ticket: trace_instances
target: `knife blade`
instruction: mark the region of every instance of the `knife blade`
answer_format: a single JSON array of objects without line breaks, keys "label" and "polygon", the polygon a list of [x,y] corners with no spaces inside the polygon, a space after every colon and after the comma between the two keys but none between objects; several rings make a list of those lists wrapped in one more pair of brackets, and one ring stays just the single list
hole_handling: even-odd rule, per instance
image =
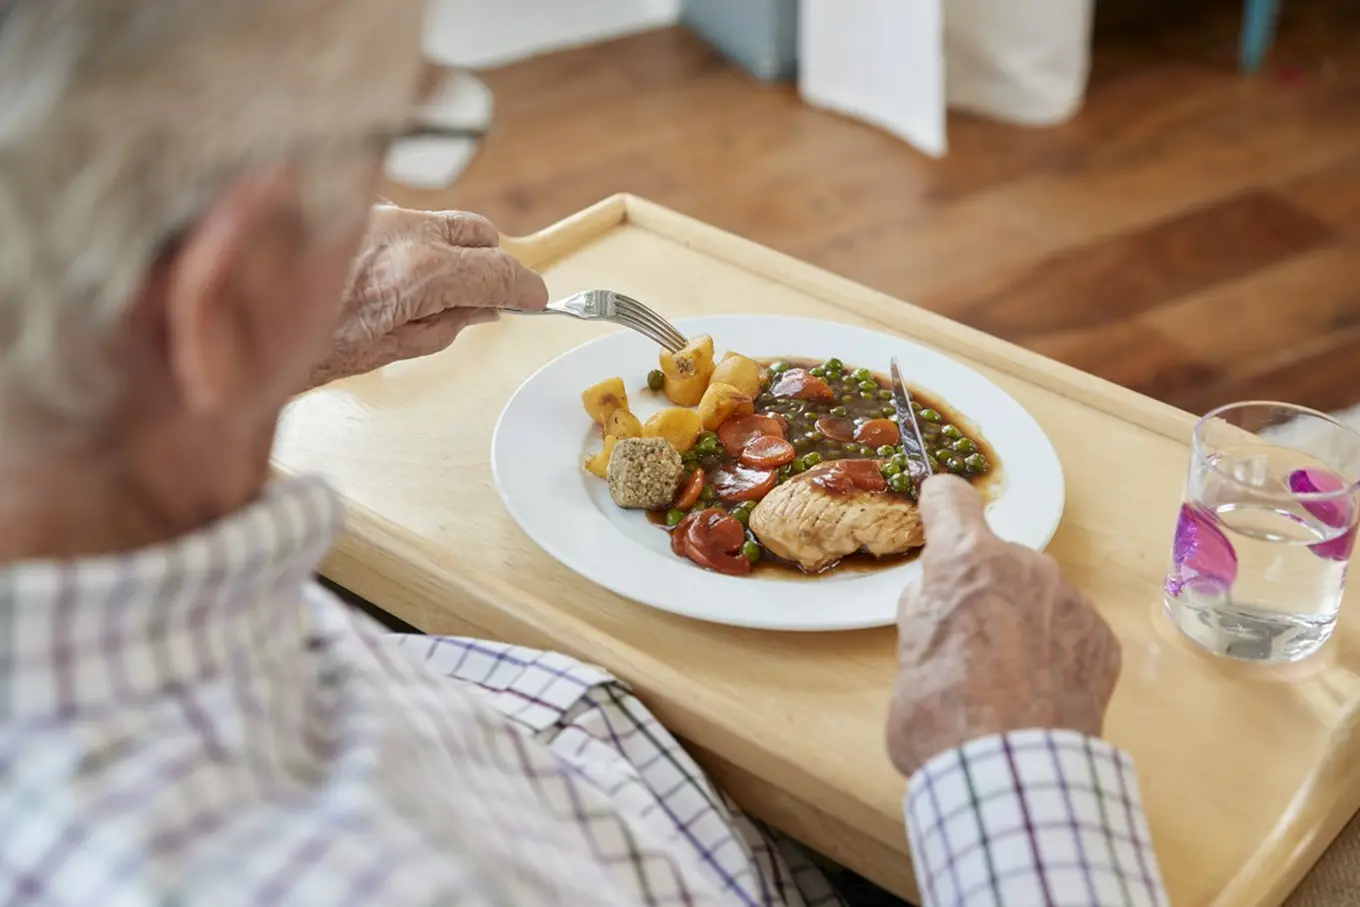
[{"label": "knife blade", "polygon": [[902,378],[897,357],[892,357],[890,364],[890,375],[903,451],[910,463],[914,457],[914,462],[920,468],[912,470],[917,485],[934,474],[923,440],[916,415],[911,403],[911,397]]}]

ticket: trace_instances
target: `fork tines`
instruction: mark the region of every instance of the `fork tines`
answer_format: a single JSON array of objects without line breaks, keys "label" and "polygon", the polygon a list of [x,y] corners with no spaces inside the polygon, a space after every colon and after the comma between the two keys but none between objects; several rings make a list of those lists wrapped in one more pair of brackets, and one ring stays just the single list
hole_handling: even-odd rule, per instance
[{"label": "fork tines", "polygon": [[618,321],[647,335],[660,344],[675,352],[683,348],[688,342],[687,338],[668,322],[645,305],[630,297],[616,293],[612,293],[615,303],[615,314]]}]

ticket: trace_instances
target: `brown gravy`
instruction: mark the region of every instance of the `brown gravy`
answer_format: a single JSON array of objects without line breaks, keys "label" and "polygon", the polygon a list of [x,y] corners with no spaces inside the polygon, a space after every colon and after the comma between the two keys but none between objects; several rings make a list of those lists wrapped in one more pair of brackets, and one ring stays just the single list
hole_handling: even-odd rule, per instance
[{"label": "brown gravy", "polygon": [[[755,400],[755,413],[779,418],[786,423],[785,437],[794,447],[798,459],[779,470],[779,482],[822,464],[844,461],[906,460],[901,444],[873,446],[855,438],[873,440],[874,430],[865,430],[866,423],[897,418],[888,377],[833,360],[784,359],[761,362],[769,368],[761,393]],[[1000,473],[1000,463],[980,432],[965,418],[939,398],[910,387],[913,406],[927,451],[933,455],[938,472],[953,471],[980,487],[988,487]],[[890,557],[876,557],[862,553],[851,554],[820,573],[810,574],[796,564],[779,559],[762,545],[753,575],[777,573],[783,578],[812,579],[832,573],[855,573],[892,567],[916,558],[920,549]],[[834,394],[813,400],[776,397],[772,392],[790,371],[803,369],[829,386]],[[683,456],[687,467],[704,470],[706,478],[715,473],[739,468],[738,459],[718,445],[715,453],[688,452]],[[840,482],[869,467],[846,463],[847,469],[822,469],[823,481]],[[708,496],[693,507],[734,509]],[[663,528],[668,528],[667,512],[649,513],[649,520]],[[748,540],[760,544],[748,530]]]}]

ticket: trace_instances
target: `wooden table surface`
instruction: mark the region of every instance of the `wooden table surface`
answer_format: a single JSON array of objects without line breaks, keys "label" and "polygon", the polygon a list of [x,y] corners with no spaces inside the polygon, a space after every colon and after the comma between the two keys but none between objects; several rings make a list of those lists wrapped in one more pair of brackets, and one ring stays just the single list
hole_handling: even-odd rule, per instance
[{"label": "wooden table surface", "polygon": [[[1184,475],[1191,416],[635,198],[620,195],[530,238],[506,243],[528,263],[543,270],[554,297],[600,284],[646,299],[667,314],[778,313],[853,323],[912,337],[969,363],[1016,397],[1051,435],[1067,476],[1067,513],[1049,549],[1097,603],[1124,643],[1124,671],[1107,721],[1107,735],[1135,757],[1155,842],[1174,905],[1277,906],[1360,804],[1360,766],[1353,757],[1360,724],[1360,620],[1349,595],[1335,639],[1317,657],[1293,669],[1263,670],[1207,658],[1187,645],[1161,615],[1159,590]],[[599,327],[553,319],[508,319],[469,334],[444,353],[320,389],[295,401],[282,423],[275,463],[283,473],[321,472],[333,480],[350,505],[348,531],[323,569],[328,577],[426,632],[472,634],[561,650],[603,665],[628,682],[746,809],[886,887],[914,896],[900,808],[904,785],[882,752],[882,723],[893,672],[893,634],[889,629],[825,634],[772,633],[703,624],[641,607],[580,579],[534,546],[507,515],[493,487],[488,460],[492,428],[506,399],[539,365],[595,335]]]}]

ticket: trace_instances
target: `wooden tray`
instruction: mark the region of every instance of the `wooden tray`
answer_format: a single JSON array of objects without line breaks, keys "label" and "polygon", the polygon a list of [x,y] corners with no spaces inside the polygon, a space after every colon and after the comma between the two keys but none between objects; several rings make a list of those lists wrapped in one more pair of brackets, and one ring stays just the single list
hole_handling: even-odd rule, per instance
[{"label": "wooden tray", "polygon": [[[803,315],[864,325],[924,341],[983,371],[1027,407],[1051,435],[1069,481],[1066,516],[1049,549],[1099,604],[1124,643],[1124,672],[1108,718],[1107,735],[1134,755],[1164,874],[1174,905],[1279,905],[1360,804],[1360,760],[1355,759],[1360,687],[1356,607],[1349,602],[1333,644],[1301,667],[1267,671],[1206,658],[1184,643],[1160,614],[1160,587],[1185,470],[1192,416],[638,199],[618,195],[529,238],[505,242],[527,263],[544,271],[554,297],[600,285],[643,298],[670,316],[728,313]],[[504,402],[522,381],[549,359],[595,336],[602,328],[559,319],[508,318],[469,333],[445,353],[321,389],[297,400],[283,421],[275,461],[282,472],[324,472],[350,502],[348,531],[325,566],[326,576],[428,633],[480,635],[566,651],[605,666],[629,682],[738,801],[753,813],[892,890],[914,897],[900,805],[904,786],[883,755],[881,727],[893,672],[894,640],[891,630],[802,635],[740,630],[688,621],[625,601],[562,568],[521,534],[498,500],[488,465],[491,431]]]}]

